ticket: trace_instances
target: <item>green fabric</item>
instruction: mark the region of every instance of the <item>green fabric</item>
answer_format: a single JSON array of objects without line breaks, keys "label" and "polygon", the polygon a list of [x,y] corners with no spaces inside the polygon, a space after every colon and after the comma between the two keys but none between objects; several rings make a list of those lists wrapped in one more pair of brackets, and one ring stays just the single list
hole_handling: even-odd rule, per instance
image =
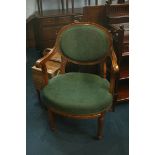
[{"label": "green fabric", "polygon": [[96,113],[102,111],[104,111],[106,107],[110,106],[112,103],[112,95],[108,92],[109,86],[109,82],[106,80],[98,76],[93,74],[83,73],[67,73],[65,74],[56,76],[50,80],[47,86],[45,86],[42,92],[42,97],[44,102],[55,109],[60,111],[65,112],[72,114],[89,114]]},{"label": "green fabric", "polygon": [[60,47],[64,55],[70,58],[71,59],[78,61],[94,61],[99,59],[103,57],[107,54],[108,50],[109,47],[107,38],[105,33],[99,29],[92,25],[78,25],[69,29],[62,33],[60,43]]}]

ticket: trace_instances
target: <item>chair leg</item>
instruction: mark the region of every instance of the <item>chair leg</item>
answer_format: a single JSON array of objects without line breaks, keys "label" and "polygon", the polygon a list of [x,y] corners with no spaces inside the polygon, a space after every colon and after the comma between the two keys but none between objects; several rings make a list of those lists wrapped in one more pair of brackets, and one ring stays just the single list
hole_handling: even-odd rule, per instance
[{"label": "chair leg", "polygon": [[97,137],[98,139],[102,139],[103,135],[103,130],[104,124],[103,123],[104,119],[104,115],[103,112],[99,118],[98,116],[98,126]]},{"label": "chair leg", "polygon": [[48,114],[50,126],[53,131],[56,131],[56,127],[54,114],[48,107]]},{"label": "chair leg", "polygon": [[45,104],[42,103],[40,95],[40,91],[36,89],[37,94],[38,98],[40,104],[43,109],[47,109],[47,106],[46,108]]}]

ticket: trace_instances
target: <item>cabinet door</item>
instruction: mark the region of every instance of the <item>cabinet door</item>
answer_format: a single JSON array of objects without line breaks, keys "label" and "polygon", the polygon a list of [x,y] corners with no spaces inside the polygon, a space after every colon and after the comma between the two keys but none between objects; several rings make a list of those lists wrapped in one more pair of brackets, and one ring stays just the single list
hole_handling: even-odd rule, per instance
[{"label": "cabinet door", "polygon": [[62,24],[68,24],[72,22],[73,21],[73,17],[71,16],[62,16],[57,19],[57,23],[61,25]]},{"label": "cabinet door", "polygon": [[60,30],[62,26],[46,26],[42,27],[40,31],[41,35],[41,38],[39,39],[43,40],[56,39],[57,34],[59,30]]},{"label": "cabinet door", "polygon": [[53,48],[54,44],[55,44],[55,40],[49,39],[51,40],[40,41],[38,47],[38,48],[42,50],[46,48]]}]

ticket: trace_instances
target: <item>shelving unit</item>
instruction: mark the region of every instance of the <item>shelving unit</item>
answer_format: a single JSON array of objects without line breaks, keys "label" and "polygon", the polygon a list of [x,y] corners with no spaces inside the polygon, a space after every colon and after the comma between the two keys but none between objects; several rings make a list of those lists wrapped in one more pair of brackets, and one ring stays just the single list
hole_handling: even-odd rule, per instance
[{"label": "shelving unit", "polygon": [[119,69],[120,67],[120,72],[118,80],[115,82],[117,83],[115,93],[117,100],[117,102],[120,102],[129,100],[129,4],[107,4],[106,7],[107,25],[107,26],[111,31],[113,33],[114,45],[116,53],[118,59]]},{"label": "shelving unit", "polygon": [[129,90],[128,92],[129,88],[129,80],[127,79],[122,79],[124,80],[120,80],[118,84],[119,85],[118,90],[117,98],[117,102],[121,102],[129,100]]}]

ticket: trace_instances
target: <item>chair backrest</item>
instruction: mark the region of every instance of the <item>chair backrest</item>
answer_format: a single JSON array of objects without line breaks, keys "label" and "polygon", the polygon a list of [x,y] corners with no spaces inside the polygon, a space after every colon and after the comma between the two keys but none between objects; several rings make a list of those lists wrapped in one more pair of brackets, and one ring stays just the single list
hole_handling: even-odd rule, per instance
[{"label": "chair backrest", "polygon": [[91,64],[96,64],[102,61],[104,61],[105,58],[111,54],[112,46],[112,37],[108,30],[103,27],[93,23],[88,23],[82,22],[84,23],[76,23],[70,24],[62,28],[58,34],[55,47],[66,59],[74,63],[79,64],[86,64],[84,65]]}]

